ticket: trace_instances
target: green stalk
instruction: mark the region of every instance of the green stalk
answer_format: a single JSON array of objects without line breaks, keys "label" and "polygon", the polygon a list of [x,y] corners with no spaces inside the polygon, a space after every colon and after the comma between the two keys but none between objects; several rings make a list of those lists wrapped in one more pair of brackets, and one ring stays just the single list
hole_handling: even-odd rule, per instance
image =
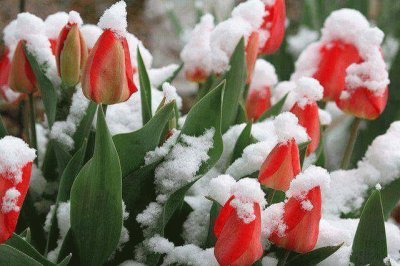
[{"label": "green stalk", "polygon": [[37,155],[35,161],[35,162],[38,167],[38,158],[39,156],[37,147],[38,147],[37,143],[37,139],[36,126],[35,127],[36,121],[35,117],[36,118],[34,102],[34,97],[32,93],[30,93],[29,95],[28,93],[29,105],[29,109],[30,129],[30,140],[32,148],[34,148],[36,151]]},{"label": "green stalk", "polygon": [[351,130],[350,135],[341,164],[341,168],[345,170],[346,169],[349,167],[356,140],[358,136],[359,127],[362,120],[361,119],[356,117],[353,121],[351,125]]},{"label": "green stalk", "polygon": [[290,250],[286,250],[286,251],[282,259],[280,259],[277,266],[282,266],[286,265],[287,260],[291,252]]},{"label": "green stalk", "polygon": [[272,189],[271,189],[269,194],[268,192],[267,203],[269,205],[269,207],[272,203],[274,196],[276,192],[276,190]]}]

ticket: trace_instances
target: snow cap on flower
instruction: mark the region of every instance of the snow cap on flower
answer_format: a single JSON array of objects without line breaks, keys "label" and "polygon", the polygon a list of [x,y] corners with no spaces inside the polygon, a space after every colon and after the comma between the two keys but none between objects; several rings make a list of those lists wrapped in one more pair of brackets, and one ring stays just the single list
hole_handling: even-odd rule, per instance
[{"label": "snow cap on flower", "polygon": [[233,187],[236,183],[236,181],[232,176],[228,175],[221,175],[217,177],[212,179],[211,180],[209,184],[209,191],[208,193],[209,197],[216,201],[223,206],[228,200],[231,196],[231,191]]},{"label": "snow cap on flower", "polygon": [[267,238],[274,232],[275,232],[280,236],[284,236],[287,226],[284,222],[283,218],[284,214],[284,202],[280,202],[280,203],[273,204],[271,205],[263,211],[262,216],[262,234]]},{"label": "snow cap on flower", "polygon": [[302,77],[296,81],[296,87],[293,92],[294,92],[294,95],[296,102],[299,106],[299,107],[303,108],[310,102],[315,102],[321,100],[323,95],[323,88],[320,84],[319,81],[313,78],[306,77]]},{"label": "snow cap on flower", "polygon": [[320,187],[321,191],[324,192],[329,186],[330,182],[330,178],[329,174],[326,169],[319,167],[315,166],[311,166],[301,173],[291,182],[289,190],[285,193],[287,197],[293,197],[301,199],[307,195],[308,191],[316,187]]},{"label": "snow cap on flower", "polygon": [[239,180],[236,184],[232,186],[231,192],[234,197],[231,202],[230,205],[236,209],[237,214],[239,218],[243,220],[243,222],[247,224],[253,221],[256,217],[254,211],[254,203],[258,203],[260,206],[264,206],[266,203],[265,198],[265,194],[262,190],[260,184],[256,179],[250,178],[244,178]]},{"label": "snow cap on flower", "polygon": [[45,33],[48,38],[53,39],[57,39],[60,32],[63,27],[67,24],[69,19],[69,15],[65,12],[58,12],[53,14],[52,14],[47,17],[44,22],[45,24]]},{"label": "snow cap on flower", "polygon": [[17,202],[21,194],[15,187],[12,187],[5,192],[5,194],[2,199],[1,206],[1,212],[6,214],[12,211],[18,212],[20,211],[20,207],[17,204]]},{"label": "snow cap on flower", "polygon": [[278,82],[278,78],[276,74],[275,68],[272,64],[267,61],[263,59],[258,59],[255,64],[254,72],[253,73],[253,77],[251,81],[251,89],[262,89],[266,87],[270,87],[274,86]]},{"label": "snow cap on flower", "polygon": [[77,24],[75,25],[81,26],[83,23],[83,21],[79,13],[75,11],[70,11],[68,15],[69,15],[68,22],[68,23],[73,24]]},{"label": "snow cap on flower", "polygon": [[84,24],[80,29],[81,32],[85,40],[88,49],[92,49],[94,46],[96,42],[102,33],[102,29],[97,26],[98,25],[88,24]]},{"label": "snow cap on flower", "polygon": [[176,103],[179,110],[182,106],[182,100],[178,95],[176,91],[176,88],[173,86],[168,82],[164,82],[162,86],[164,96],[166,100],[166,103],[172,102],[174,99]]},{"label": "snow cap on flower", "polygon": [[274,120],[274,125],[276,134],[279,142],[285,142],[293,138],[295,139],[297,144],[303,143],[309,140],[309,137],[306,132],[305,128],[300,125],[297,117],[293,114],[289,112],[284,112],[277,116]]},{"label": "snow cap on flower", "polygon": [[111,6],[110,8],[106,10],[100,19],[98,23],[98,26],[104,30],[108,29],[110,30],[119,36],[124,37],[126,36],[127,31],[127,16],[126,5],[125,1],[119,1]]},{"label": "snow cap on flower", "polygon": [[16,36],[18,40],[24,40],[28,39],[29,35],[42,34],[44,33],[45,25],[42,19],[30,13],[26,12],[18,14],[17,18],[16,31]]},{"label": "snow cap on flower", "polygon": [[249,0],[238,5],[232,12],[232,18],[240,18],[244,20],[250,24],[252,28],[257,28],[261,25],[262,21],[262,16],[264,11],[264,7],[263,3],[259,0]]},{"label": "snow cap on flower", "polygon": [[16,33],[17,25],[17,20],[12,20],[3,30],[3,40],[6,46],[10,48],[12,46],[16,44],[17,40],[15,33]]},{"label": "snow cap on flower", "polygon": [[22,168],[27,164],[33,161],[36,157],[35,150],[30,148],[23,140],[10,136],[6,136],[0,140],[0,175],[3,175],[7,178],[13,179],[14,183],[17,184],[22,181]]},{"label": "snow cap on flower", "polygon": [[[130,53],[131,63],[133,67],[134,65],[134,72],[136,72],[137,66],[137,48],[139,47],[140,52],[145,66],[148,70],[150,69],[152,64],[153,58],[151,54],[148,49],[146,49],[141,41],[134,35],[130,33],[126,33],[126,39],[128,43]],[[152,79],[151,82],[153,82]]]}]

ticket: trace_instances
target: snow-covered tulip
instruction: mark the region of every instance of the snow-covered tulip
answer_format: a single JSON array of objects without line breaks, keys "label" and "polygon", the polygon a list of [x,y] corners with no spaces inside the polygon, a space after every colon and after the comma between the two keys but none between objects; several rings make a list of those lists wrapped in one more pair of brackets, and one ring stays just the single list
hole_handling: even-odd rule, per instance
[{"label": "snow-covered tulip", "polygon": [[56,57],[57,66],[58,72],[64,85],[68,87],[74,86],[79,82],[81,74],[81,70],[86,61],[87,57],[87,49],[85,41],[80,31],[79,26],[83,23],[78,13],[72,10],[69,14],[69,21],[62,29],[57,40]]},{"label": "snow-covered tulip", "polygon": [[[89,99],[97,103],[108,104],[113,104],[126,101],[137,89],[133,80],[133,69],[128,44],[126,38],[126,6],[125,2],[121,1],[108,8],[100,19],[98,26],[104,30],[89,55],[83,71],[82,82],[82,87],[84,95]],[[122,21],[115,21],[116,18]]]},{"label": "snow-covered tulip", "polygon": [[335,41],[326,45],[325,45],[320,48],[320,60],[317,72],[312,76],[317,79],[324,88],[324,100],[329,101],[334,101],[339,98],[342,91],[345,87],[346,70],[351,64],[360,62],[361,58],[359,54],[357,49],[353,45],[344,43],[341,41]]},{"label": "snow-covered tulip", "polygon": [[268,239],[276,245],[280,247],[300,253],[305,253],[313,250],[317,242],[319,233],[319,225],[321,217],[321,190],[326,189],[330,181],[328,172],[322,168],[311,166],[303,173],[298,175],[292,182],[289,189],[286,193],[288,200],[284,202],[273,205],[264,212],[263,224],[268,228],[272,226],[267,224],[270,218],[279,218],[280,222],[274,221],[275,228],[271,228],[267,229]]},{"label": "snow-covered tulip", "polygon": [[220,265],[251,265],[262,257],[263,251],[261,239],[261,207],[264,203],[264,194],[261,189],[259,184],[255,179],[245,178],[238,181],[232,188],[233,194],[230,198],[224,205],[219,214],[215,222],[214,229],[214,233],[217,239],[214,250],[215,256]]},{"label": "snow-covered tulip", "polygon": [[246,50],[246,57],[247,77],[246,84],[250,83],[252,79],[253,72],[257,58],[258,54],[259,40],[259,33],[257,32],[253,32],[250,36],[247,43]]},{"label": "snow-covered tulip", "polygon": [[258,59],[255,64],[253,76],[250,85],[249,89],[249,93],[246,100],[246,112],[248,119],[257,120],[262,114],[264,112],[271,107],[271,87],[275,85],[278,81],[277,76],[275,72],[275,68],[268,62],[262,59]]},{"label": "snow-covered tulip", "polygon": [[60,33],[63,27],[68,23],[69,17],[67,13],[65,12],[58,12],[53,14],[52,14],[47,17],[44,22],[45,24],[45,33],[50,43],[53,55],[56,55],[57,47],[57,41]]},{"label": "snow-covered tulip", "polygon": [[258,178],[259,182],[267,187],[277,190],[286,191],[289,187],[290,183],[295,176],[300,173],[301,168],[300,164],[299,149],[294,138],[286,142],[277,144],[272,151],[271,151],[261,167]]},{"label": "snow-covered tulip", "polygon": [[296,87],[294,91],[296,102],[289,111],[296,115],[299,121],[299,124],[305,128],[307,133],[311,140],[311,142],[308,146],[307,151],[307,156],[313,152],[318,148],[320,137],[320,130],[319,109],[316,101],[322,99],[323,91],[322,87],[316,79],[304,77],[296,81]]},{"label": "snow-covered tulip", "polygon": [[32,164],[35,157],[35,151],[29,148],[27,144],[20,139],[8,136],[0,140],[0,244],[4,242],[11,237],[15,229],[18,220],[19,214],[29,186]]},{"label": "snow-covered tulip", "polygon": [[286,15],[286,9],[284,0],[264,0],[265,9],[265,13],[262,24],[260,28],[260,45],[260,54],[271,54],[278,50],[283,40],[285,31]]},{"label": "snow-covered tulip", "polygon": [[8,81],[10,88],[16,92],[22,93],[29,94],[35,93],[38,89],[37,81],[31,66],[25,53],[24,46],[27,42],[23,40],[20,40],[15,48],[14,55],[12,60],[10,72]]}]

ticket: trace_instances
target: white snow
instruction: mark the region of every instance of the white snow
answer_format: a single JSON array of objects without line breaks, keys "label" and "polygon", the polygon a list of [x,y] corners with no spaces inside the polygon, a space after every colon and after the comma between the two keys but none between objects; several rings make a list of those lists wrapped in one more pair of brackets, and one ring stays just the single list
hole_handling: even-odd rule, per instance
[{"label": "white snow", "polygon": [[178,95],[176,91],[176,88],[169,83],[168,82],[164,82],[162,86],[164,96],[166,100],[166,103],[171,103],[169,102],[175,101],[178,108],[179,109],[183,108],[182,107],[182,100]]},{"label": "white snow", "polygon": [[256,219],[256,216],[254,212],[254,203],[258,203],[262,209],[266,203],[265,198],[265,194],[262,190],[260,184],[256,179],[252,178],[244,178],[239,180],[236,184],[232,186],[231,192],[234,197],[230,204],[230,205],[236,209],[236,212],[239,218],[243,220],[243,222],[248,224]]},{"label": "white snow", "polygon": [[318,32],[315,31],[307,27],[302,25],[301,27],[300,25],[298,32],[294,35],[289,35],[287,38],[288,47],[288,51],[295,57],[297,58],[304,49],[311,43],[317,40],[319,35]]},{"label": "white snow", "polygon": [[280,114],[274,119],[274,123],[275,131],[279,143],[288,141],[294,138],[297,144],[303,143],[309,140],[309,137],[306,132],[305,128],[298,124],[298,118],[293,114],[289,112],[285,112]]},{"label": "white snow", "polygon": [[2,213],[6,214],[12,211],[19,212],[21,207],[17,206],[17,202],[21,194],[14,186],[6,191],[2,199],[1,210]]},{"label": "white snow", "polygon": [[283,220],[284,210],[284,202],[280,202],[280,203],[273,204],[271,205],[262,212],[262,233],[265,238],[268,238],[273,232],[277,233],[277,235],[281,237],[285,235],[285,233],[287,226],[284,222]]},{"label": "white snow", "polygon": [[[186,220],[183,224],[182,236],[186,244],[193,244],[198,246],[202,246],[206,243],[209,229],[210,211],[212,204],[212,202],[207,199],[203,196],[186,196],[185,201],[191,206],[193,210],[188,216]],[[198,181],[202,181],[203,178]]]},{"label": "white snow", "polygon": [[106,10],[100,19],[98,23],[98,26],[104,30],[108,29],[112,31],[117,35],[121,37],[125,37],[127,32],[126,33],[127,25],[127,16],[126,5],[125,1],[119,1],[111,6],[110,8]]},{"label": "white snow", "polygon": [[163,84],[166,80],[170,78],[179,67],[179,65],[175,64],[171,64],[160,68],[153,68],[148,71],[149,78],[152,86],[156,88],[157,88]]},{"label": "white snow", "polygon": [[148,165],[161,159],[165,157],[176,143],[181,132],[175,129],[172,129],[172,134],[163,144],[152,151],[149,151],[145,156],[145,164]]},{"label": "white snow", "polygon": [[43,193],[46,187],[47,182],[45,178],[44,179],[43,174],[41,170],[37,168],[36,164],[33,164],[32,167],[32,171],[31,175],[29,188],[31,193],[32,192],[34,193],[38,196],[41,196]]},{"label": "white snow", "polygon": [[17,36],[16,35],[17,24],[17,20],[12,20],[3,30],[3,40],[5,45],[9,50],[10,51],[8,55],[9,60],[12,60],[13,56],[18,40]]},{"label": "white snow", "polygon": [[233,187],[236,183],[235,179],[232,176],[228,175],[221,175],[217,177],[210,180],[209,185],[209,197],[216,201],[222,206],[226,203],[228,199],[232,196],[232,192],[231,192]]},{"label": "white snow", "polygon": [[320,84],[318,80],[311,78],[307,77],[303,77],[296,80],[296,86],[293,92],[294,94],[295,101],[298,105],[300,108],[304,108],[305,106],[311,102],[315,102],[321,100],[323,96],[323,88]]},{"label": "white snow", "polygon": [[263,90],[267,87],[268,88],[270,88],[276,85],[278,81],[278,78],[275,71],[275,67],[270,63],[267,61],[263,59],[258,59],[256,62],[253,73],[253,76],[251,81],[250,88],[252,90]]},{"label": "white snow", "polygon": [[184,64],[184,69],[185,73],[192,73],[198,70],[204,71],[204,74],[208,76],[212,69],[212,53],[210,43],[211,32],[214,28],[214,17],[210,14],[205,14],[201,19],[199,23],[193,30],[190,34],[189,40],[181,52],[180,56]]},{"label": "white snow", "polygon": [[103,32],[101,28],[100,28],[96,25],[90,24],[86,24],[82,26],[80,30],[82,34],[88,48],[88,49],[92,49],[100,36],[102,33]]},{"label": "white snow", "polygon": [[202,163],[209,159],[208,152],[213,146],[213,137],[216,129],[212,128],[205,131],[203,135],[196,137],[181,134],[177,144],[175,144],[163,161],[155,170],[155,183],[159,193],[169,195],[178,189],[194,180],[197,172]]},{"label": "white snow", "polygon": [[44,22],[45,24],[45,32],[46,36],[50,39],[57,40],[60,32],[64,26],[68,23],[69,15],[65,12],[59,12],[52,14],[47,17]]},{"label": "white snow", "polygon": [[310,166],[303,172],[296,176],[297,177],[291,181],[289,189],[286,193],[287,198],[292,197],[299,199],[304,199],[304,198],[310,190],[316,187],[320,187],[322,193],[328,190],[330,183],[330,178],[329,174],[326,169],[320,167],[314,166]]},{"label": "white snow", "polygon": [[81,26],[83,23],[83,21],[79,13],[75,11],[70,11],[68,15],[69,15],[68,22],[69,23],[73,25],[75,24],[79,26]]},{"label": "white snow", "polygon": [[318,109],[318,111],[320,123],[323,126],[328,126],[330,125],[332,121],[332,117],[330,113],[327,111],[323,109]]},{"label": "white snow", "polygon": [[138,47],[142,56],[143,62],[148,71],[151,67],[153,60],[153,58],[151,54],[148,49],[145,48],[142,42],[134,35],[130,33],[127,33],[126,36],[130,53],[131,63],[136,69],[138,68],[137,57],[137,49]]},{"label": "white snow", "polygon": [[27,164],[33,161],[36,157],[35,150],[30,148],[23,140],[15,137],[9,136],[0,139],[0,175],[7,179],[11,181],[16,185],[22,181],[22,168]]}]

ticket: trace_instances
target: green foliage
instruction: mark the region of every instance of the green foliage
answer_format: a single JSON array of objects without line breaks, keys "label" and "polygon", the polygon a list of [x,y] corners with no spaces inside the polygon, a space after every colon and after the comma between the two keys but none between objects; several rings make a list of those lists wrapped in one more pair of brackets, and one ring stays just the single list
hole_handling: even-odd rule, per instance
[{"label": "green foliage", "polygon": [[259,122],[263,121],[268,118],[276,116],[281,113],[282,109],[287,98],[288,94],[285,95],[285,96],[272,106],[263,113],[257,120]]},{"label": "green foliage", "polygon": [[321,262],[323,261],[336,252],[343,245],[339,245],[337,246],[330,246],[319,248],[316,249],[306,253],[301,254],[297,254],[290,258],[285,265],[288,266],[295,266],[300,265],[305,266],[310,265],[316,265]]},{"label": "green foliage", "polygon": [[235,161],[236,159],[240,158],[242,154],[244,149],[250,144],[251,144],[252,140],[251,132],[252,126],[252,122],[248,122],[247,124],[239,136],[236,142],[232,155],[231,159],[231,163]]},{"label": "green foliage", "polygon": [[151,85],[146,68],[143,61],[139,48],[137,48],[137,59],[139,75],[140,89],[141,97],[142,115],[143,125],[144,125],[150,120],[152,116],[151,89]]},{"label": "green foliage", "polygon": [[2,138],[7,135],[8,135],[8,133],[4,125],[1,116],[0,118],[0,138]]}]

